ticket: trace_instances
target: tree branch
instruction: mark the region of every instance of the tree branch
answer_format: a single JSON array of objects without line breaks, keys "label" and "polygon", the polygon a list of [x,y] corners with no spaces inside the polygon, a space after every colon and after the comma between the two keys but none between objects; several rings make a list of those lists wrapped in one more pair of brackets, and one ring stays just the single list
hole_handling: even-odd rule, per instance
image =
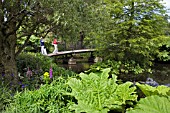
[{"label": "tree branch", "polygon": [[30,33],[25,33],[21,35],[18,37],[16,38],[19,39],[20,39],[25,36],[29,36],[33,34],[34,33],[28,32]]},{"label": "tree branch", "polygon": [[[15,33],[16,33],[16,32],[20,27],[21,26],[23,21],[24,21],[24,19],[27,15],[28,14],[30,13],[28,12],[21,15],[24,15],[22,17],[18,18],[18,22],[17,20],[18,23],[15,28],[15,29],[10,32],[7,33],[6,38],[7,38],[11,35]],[[25,10],[24,12],[26,12]],[[9,22],[9,21],[8,20],[8,22]]]},{"label": "tree branch", "polygon": [[27,38],[24,43],[18,50],[15,54],[15,56],[18,56],[26,46],[28,43],[31,36],[30,34],[28,37],[27,35]]}]

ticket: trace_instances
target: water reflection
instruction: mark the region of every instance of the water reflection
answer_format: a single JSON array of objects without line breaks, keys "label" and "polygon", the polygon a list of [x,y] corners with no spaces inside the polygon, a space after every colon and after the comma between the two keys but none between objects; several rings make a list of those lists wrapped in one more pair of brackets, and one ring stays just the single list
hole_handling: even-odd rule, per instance
[{"label": "water reflection", "polygon": [[166,64],[156,63],[154,66],[153,70],[153,74],[149,77],[154,78],[152,79],[156,81],[160,84],[166,84],[170,83],[170,64]]},{"label": "water reflection", "polygon": [[59,64],[59,66],[64,67],[66,69],[68,69],[77,73],[83,72],[87,70],[88,70],[93,63],[83,62],[85,63],[78,63],[74,65],[64,64]]}]

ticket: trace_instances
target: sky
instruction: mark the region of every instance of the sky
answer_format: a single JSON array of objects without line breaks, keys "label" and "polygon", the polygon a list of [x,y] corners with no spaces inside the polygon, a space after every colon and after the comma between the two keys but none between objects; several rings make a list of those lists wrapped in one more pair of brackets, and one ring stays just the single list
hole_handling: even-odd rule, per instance
[{"label": "sky", "polygon": [[164,5],[168,8],[170,8],[170,0],[163,0],[163,2],[167,3]]},{"label": "sky", "polygon": [[[170,0],[163,0],[163,3],[166,3],[164,4],[167,9],[170,9]],[[170,10],[167,11],[167,12],[170,17]]]},{"label": "sky", "polygon": [[168,8],[170,8],[170,0],[163,0],[166,4],[164,5]]}]

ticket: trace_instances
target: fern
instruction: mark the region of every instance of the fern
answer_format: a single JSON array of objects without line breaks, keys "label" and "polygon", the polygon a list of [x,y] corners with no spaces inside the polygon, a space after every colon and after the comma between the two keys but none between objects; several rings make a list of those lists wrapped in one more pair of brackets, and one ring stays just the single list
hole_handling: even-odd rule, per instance
[{"label": "fern", "polygon": [[170,100],[167,100],[169,99],[165,97],[161,97],[157,95],[153,95],[155,96],[151,96],[144,98],[141,99],[135,108],[128,111],[125,113],[169,113],[170,107]]},{"label": "fern", "polygon": [[137,96],[134,93],[135,87],[129,88],[132,84],[133,83],[128,82],[119,86],[116,82],[117,81],[116,76],[111,77],[113,78],[108,78],[109,76],[110,68],[108,68],[101,71],[103,72],[100,73],[90,73],[89,75],[87,74],[81,73],[80,76],[81,79],[72,78],[68,81],[68,85],[71,87],[72,91],[69,95],[71,95],[75,97],[78,101],[78,104],[75,104],[75,103],[71,106],[70,107],[71,110],[75,110],[76,113],[84,112],[91,113],[107,113],[110,109],[114,109],[121,108],[122,105],[125,105],[128,100],[132,101],[136,100]]}]

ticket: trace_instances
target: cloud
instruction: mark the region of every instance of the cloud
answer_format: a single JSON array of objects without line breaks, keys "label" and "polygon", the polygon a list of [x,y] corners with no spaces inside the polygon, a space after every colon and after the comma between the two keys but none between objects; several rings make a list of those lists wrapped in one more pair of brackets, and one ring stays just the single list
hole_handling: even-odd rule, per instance
[{"label": "cloud", "polygon": [[170,8],[170,0],[163,0],[163,3],[165,3],[166,8]]},{"label": "cloud", "polygon": [[164,5],[166,8],[167,10],[168,8],[167,13],[170,17],[170,9],[169,11],[170,7],[170,0],[163,0],[162,4],[163,3],[166,3]]}]

